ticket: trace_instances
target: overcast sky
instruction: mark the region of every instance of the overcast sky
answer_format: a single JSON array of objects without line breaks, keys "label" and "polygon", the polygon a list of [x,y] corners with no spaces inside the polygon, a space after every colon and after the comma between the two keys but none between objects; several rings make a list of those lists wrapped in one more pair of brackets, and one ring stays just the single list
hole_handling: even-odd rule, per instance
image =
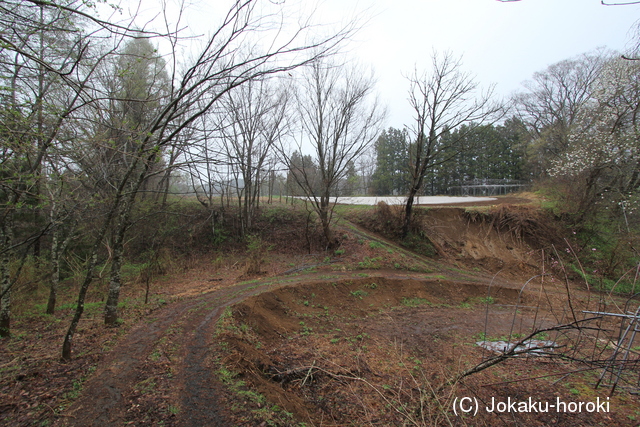
[{"label": "overcast sky", "polygon": [[[494,0],[369,0],[359,2],[362,8],[369,6],[376,11],[368,26],[362,31],[357,40],[358,50],[364,61],[372,64],[378,77],[380,95],[389,105],[389,126],[400,127],[409,123],[411,114],[406,101],[408,84],[404,76],[416,66],[419,70],[428,68],[431,52],[448,50],[457,56],[461,56],[464,68],[474,74],[483,87],[495,83],[497,94],[505,97],[520,89],[523,81],[531,79],[534,72],[543,70],[549,65],[604,46],[622,52],[634,38],[633,28],[640,15],[640,6],[602,6],[599,0],[527,0],[505,3]],[[336,9],[347,1],[333,1]]]},{"label": "overcast sky", "polygon": [[[387,105],[388,113],[387,126],[401,127],[411,123],[411,113],[407,101],[408,81],[402,76],[409,74],[416,66],[418,70],[428,69],[432,51],[449,51],[456,56],[461,56],[464,69],[474,74],[483,87],[496,83],[496,93],[504,97],[521,88],[521,83],[531,78],[534,72],[543,70],[549,65],[601,47],[624,51],[634,39],[634,32],[640,13],[640,5],[618,6],[603,6],[599,0],[526,0],[507,2],[490,0],[321,0],[314,20],[327,23],[349,22],[353,17],[367,17],[365,26],[348,45],[350,56],[374,70],[381,101]],[[220,18],[229,0],[191,0],[185,21],[195,33],[206,33],[212,30],[209,26]],[[147,14],[160,7],[160,3],[142,1]],[[276,3],[282,2],[310,4],[313,0],[270,0]]]}]

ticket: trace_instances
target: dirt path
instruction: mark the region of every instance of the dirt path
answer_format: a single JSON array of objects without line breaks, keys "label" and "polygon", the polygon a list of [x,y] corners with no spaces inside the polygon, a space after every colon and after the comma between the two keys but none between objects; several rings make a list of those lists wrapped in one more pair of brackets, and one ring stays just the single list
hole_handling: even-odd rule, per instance
[{"label": "dirt path", "polygon": [[[368,275],[400,280],[430,279],[434,274],[371,270],[334,272],[331,279],[322,279],[323,273],[265,278],[260,281],[234,285],[214,290],[197,297],[190,298],[170,304],[136,325],[129,332],[109,354],[95,373],[84,383],[82,395],[66,412],[64,417],[55,425],[64,426],[119,426],[136,421],[135,399],[138,394],[138,384],[146,379],[153,363],[150,359],[157,345],[175,330],[183,331],[175,341],[180,347],[174,352],[181,356],[172,383],[173,393],[178,394],[180,411],[171,418],[170,425],[189,426],[226,426],[225,411],[221,404],[221,384],[212,373],[208,358],[209,349],[213,345],[215,325],[226,307],[237,303],[253,295],[282,286],[294,286],[303,282],[338,280]],[[466,281],[464,275],[457,275],[450,280]]]},{"label": "dirt path", "polygon": [[260,291],[256,284],[243,284],[221,289],[171,304],[155,313],[148,319],[143,320],[130,331],[111,352],[91,378],[85,382],[82,395],[67,411],[63,419],[56,425],[73,426],[119,426],[131,421],[131,398],[136,395],[136,386],[149,367],[149,359],[157,344],[168,335],[171,328],[179,328],[187,333],[181,337],[182,348],[180,352],[184,355],[184,363],[177,375],[176,382],[181,390],[183,407],[175,424],[189,426],[225,426],[223,411],[217,406],[219,384],[214,382],[204,363],[213,335],[212,330],[224,308]]},{"label": "dirt path", "polygon": [[382,238],[349,223],[345,225],[351,233],[385,244],[414,258],[427,265],[432,273],[416,273],[407,271],[353,270],[336,271],[336,265],[325,265],[331,270],[299,273],[288,276],[265,277],[254,281],[222,285],[219,281],[201,294],[177,301],[153,313],[133,327],[101,363],[97,371],[83,384],[81,396],[67,409],[55,425],[62,426],[109,426],[157,424],[183,426],[229,426],[225,409],[223,387],[213,369],[209,350],[214,344],[216,323],[227,307],[259,293],[285,286],[292,286],[311,281],[326,281],[371,276],[410,281],[436,279],[477,284],[519,289],[522,284],[479,272],[466,272],[411,253]]},{"label": "dirt path", "polygon": [[75,402],[69,409],[59,425],[77,426],[96,425],[113,426],[125,424],[127,401],[126,394],[130,393],[139,375],[144,369],[146,359],[151,353],[155,345],[167,332],[168,328],[200,303],[199,298],[190,300],[171,304],[153,315],[152,319],[144,320],[131,330],[125,338],[112,350],[107,358],[101,363],[102,367],[85,383],[82,397]]}]

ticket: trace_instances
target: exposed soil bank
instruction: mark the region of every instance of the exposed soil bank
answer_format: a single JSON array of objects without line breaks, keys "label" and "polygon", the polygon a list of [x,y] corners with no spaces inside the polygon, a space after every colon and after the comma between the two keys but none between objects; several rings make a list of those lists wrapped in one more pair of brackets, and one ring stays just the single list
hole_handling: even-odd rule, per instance
[{"label": "exposed soil bank", "polygon": [[[445,387],[432,396],[429,391],[443,386],[447,379],[481,360],[484,351],[474,343],[479,339],[495,339],[526,334],[536,327],[553,325],[557,320],[540,313],[549,313],[535,294],[519,294],[518,290],[492,286],[490,299],[488,285],[447,280],[392,279],[374,276],[360,279],[316,282],[281,288],[248,298],[232,307],[232,311],[219,325],[217,334],[222,343],[225,370],[229,368],[228,386],[244,397],[244,410],[236,413],[234,421],[240,424],[268,420],[277,425],[404,425],[436,425],[446,421],[474,425],[493,425],[501,420],[493,414],[485,414],[474,420],[456,417],[451,411],[450,400],[465,393],[488,399],[490,395],[508,397],[531,395],[540,399],[551,399],[558,395],[571,398],[565,387],[553,385],[551,381],[536,384],[533,390],[528,383],[481,389],[476,388],[479,380],[488,383],[500,382],[500,376],[489,372],[478,375],[455,387]],[[531,375],[564,368],[540,358],[527,360],[523,369],[524,358],[506,363],[507,370],[516,369]],[[565,424],[570,417],[566,414],[526,414],[509,420],[507,424]],[[607,425],[608,414],[578,414],[579,425]]]},{"label": "exposed soil bank", "polygon": [[[396,207],[370,209],[341,207],[346,219],[335,225],[340,247],[326,252],[317,229],[296,206],[274,206],[261,219],[260,248],[249,256],[244,243],[238,240],[216,252],[205,252],[171,276],[159,276],[151,285],[153,304],[142,303],[143,284],[127,287],[131,304],[120,328],[103,328],[98,297],[77,335],[73,362],[62,365],[58,360],[58,346],[68,314],[33,318],[16,329],[25,331],[2,345],[2,361],[0,422],[17,426],[40,425],[289,426],[392,425],[629,425],[639,418],[638,397],[616,389],[609,413],[482,414],[477,417],[453,415],[452,404],[456,397],[472,397],[483,403],[496,399],[527,399],[590,402],[607,397],[609,388],[592,388],[601,371],[555,358],[514,358],[452,386],[448,381],[494,354],[475,345],[477,341],[497,342],[520,337],[536,327],[566,323],[573,311],[614,309],[625,306],[608,295],[589,293],[583,282],[566,280],[565,270],[550,262],[548,247],[563,235],[553,231],[554,218],[531,204],[515,206],[497,205],[480,209],[445,207],[416,210],[416,227],[412,242],[399,241],[393,231]],[[579,337],[586,350],[604,360],[611,354],[613,335],[621,326],[610,321],[603,330]],[[418,250],[424,241],[432,250],[429,256]],[[628,368],[635,385],[638,366]],[[575,356],[573,345],[559,350]]]}]

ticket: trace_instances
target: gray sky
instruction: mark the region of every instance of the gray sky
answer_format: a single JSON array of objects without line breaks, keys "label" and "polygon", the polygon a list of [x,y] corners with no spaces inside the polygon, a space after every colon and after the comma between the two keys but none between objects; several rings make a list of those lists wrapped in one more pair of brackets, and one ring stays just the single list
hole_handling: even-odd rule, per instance
[{"label": "gray sky", "polygon": [[[472,73],[483,88],[496,83],[496,94],[504,97],[521,88],[521,83],[531,78],[534,72],[543,70],[549,65],[601,47],[622,51],[633,41],[636,21],[640,18],[640,6],[604,6],[597,0],[525,0],[505,3],[494,0],[321,0],[314,15],[316,22],[339,24],[355,17],[368,17],[364,27],[347,46],[349,57],[374,70],[381,101],[387,105],[388,113],[387,126],[401,127],[411,123],[411,112],[407,100],[408,81],[402,76],[408,74],[416,67],[419,71],[427,69],[432,51],[449,51],[456,56],[461,56],[464,69]],[[194,33],[206,33],[212,30],[211,25],[220,19],[230,0],[192,0],[184,20]],[[309,10],[313,2],[309,0],[271,0],[275,3],[287,2]],[[153,14],[160,6],[160,2],[142,2],[146,14]]]},{"label": "gray sky", "polygon": [[[382,98],[389,104],[388,126],[400,127],[411,122],[411,112],[406,101],[408,84],[403,77],[416,67],[420,70],[428,68],[431,52],[448,50],[457,56],[461,56],[464,68],[476,76],[483,87],[496,83],[496,94],[506,97],[520,88],[523,81],[531,79],[534,72],[543,70],[549,65],[604,46],[622,52],[634,38],[632,28],[640,16],[640,6],[602,6],[599,0],[523,0],[518,2],[502,3],[495,0],[369,0],[360,2],[362,6],[370,5],[378,12],[358,37],[358,50],[364,62],[372,64],[378,77],[378,88]],[[331,0],[336,10],[342,2]]]}]

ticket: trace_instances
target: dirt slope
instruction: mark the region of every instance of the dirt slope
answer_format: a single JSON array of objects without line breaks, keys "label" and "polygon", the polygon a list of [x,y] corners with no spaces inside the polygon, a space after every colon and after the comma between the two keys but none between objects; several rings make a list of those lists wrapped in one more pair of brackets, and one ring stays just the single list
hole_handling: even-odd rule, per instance
[{"label": "dirt slope", "polygon": [[[370,425],[392,425],[404,423],[413,415],[387,409],[391,399],[409,406],[416,401],[415,383],[426,370],[404,370],[408,366],[430,366],[433,384],[458,365],[476,362],[482,353],[474,344],[479,334],[497,336],[525,331],[535,325],[559,322],[566,298],[564,284],[542,277],[529,281],[539,273],[542,256],[534,241],[528,240],[526,227],[501,229],[501,225],[468,214],[464,208],[431,209],[420,219],[439,255],[435,260],[417,255],[360,226],[344,221],[339,227],[342,244],[337,252],[301,255],[266,253],[262,275],[244,278],[240,262],[231,260],[224,267],[205,259],[196,275],[188,273],[161,286],[172,293],[173,302],[143,318],[100,360],[97,368],[84,382],[78,398],[52,418],[57,426],[173,425],[177,426],[280,425],[344,425],[359,417]],[[530,307],[540,307],[542,295],[547,306],[559,308],[553,315],[533,312]],[[581,418],[583,425],[610,425],[606,418]],[[526,393],[528,389],[492,388],[496,394]],[[487,397],[476,389],[479,379],[465,384],[466,390]],[[559,391],[545,383],[538,388],[551,395]],[[477,377],[486,383],[499,382],[499,376]],[[532,374],[552,368],[531,364]],[[541,422],[562,424],[562,417]],[[490,425],[495,421],[489,418],[476,425]],[[297,234],[289,229],[289,240]],[[541,420],[522,418],[520,422]]]}]

